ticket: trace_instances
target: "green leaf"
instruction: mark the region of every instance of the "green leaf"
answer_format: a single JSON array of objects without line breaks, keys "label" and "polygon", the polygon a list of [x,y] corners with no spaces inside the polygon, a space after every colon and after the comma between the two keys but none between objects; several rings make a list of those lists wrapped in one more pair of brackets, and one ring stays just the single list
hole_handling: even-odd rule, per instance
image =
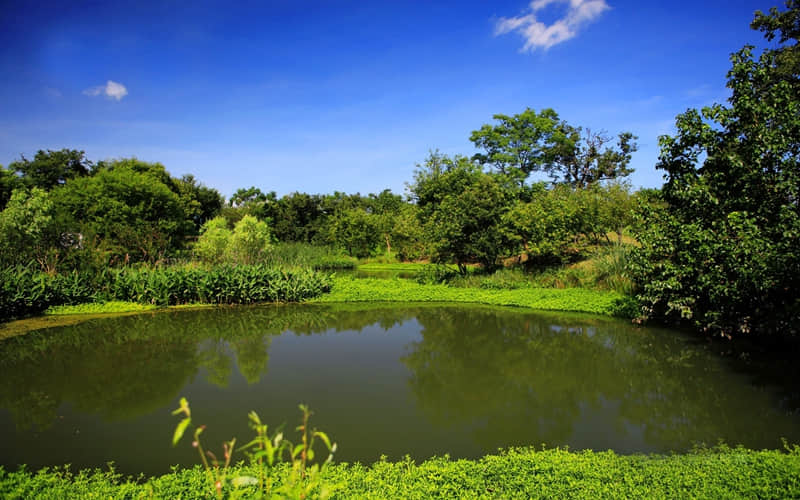
[{"label": "green leaf", "polygon": [[172,443],[174,447],[182,437],[186,429],[191,423],[191,419],[188,417],[182,420],[177,426],[174,433],[173,437],[173,441]]},{"label": "green leaf", "polygon": [[326,445],[329,451],[332,448],[330,440],[326,434],[321,431],[317,431],[313,434],[316,436],[323,440],[323,441]]}]

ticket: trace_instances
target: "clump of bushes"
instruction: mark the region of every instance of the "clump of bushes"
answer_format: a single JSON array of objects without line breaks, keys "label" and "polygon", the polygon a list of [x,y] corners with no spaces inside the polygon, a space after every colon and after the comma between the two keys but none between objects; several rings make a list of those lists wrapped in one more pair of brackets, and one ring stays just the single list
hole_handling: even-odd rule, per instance
[{"label": "clump of bushes", "polygon": [[249,265],[263,262],[273,245],[273,237],[267,224],[250,215],[246,215],[236,223],[232,231],[227,226],[227,220],[221,216],[210,220],[203,225],[201,229],[202,233],[195,244],[194,249],[195,256],[202,261],[211,264],[219,264],[227,262]]}]

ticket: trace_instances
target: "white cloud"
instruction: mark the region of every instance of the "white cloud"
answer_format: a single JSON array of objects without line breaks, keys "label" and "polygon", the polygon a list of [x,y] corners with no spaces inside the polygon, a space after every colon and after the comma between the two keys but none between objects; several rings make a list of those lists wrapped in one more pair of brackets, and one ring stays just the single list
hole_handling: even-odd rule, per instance
[{"label": "white cloud", "polygon": [[83,91],[83,95],[94,96],[103,95],[111,99],[120,100],[128,94],[127,88],[123,84],[109,80],[108,80],[106,84],[92,87]]},{"label": "white cloud", "polygon": [[[597,18],[605,11],[611,9],[605,0],[533,0],[529,5],[530,12],[516,17],[506,18],[500,18],[497,22],[495,28],[495,35],[500,35],[512,32],[518,32],[526,39],[522,51],[532,51],[538,48],[547,49],[557,44],[575,37],[580,29]],[[537,16],[542,10],[551,5],[568,3],[566,14],[548,25],[540,21]]]}]

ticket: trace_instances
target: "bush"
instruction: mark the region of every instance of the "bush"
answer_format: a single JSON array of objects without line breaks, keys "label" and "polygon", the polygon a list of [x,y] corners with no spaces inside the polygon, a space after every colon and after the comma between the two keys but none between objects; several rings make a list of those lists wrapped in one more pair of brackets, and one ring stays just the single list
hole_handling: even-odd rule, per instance
[{"label": "bush", "polygon": [[416,277],[417,284],[444,284],[456,278],[459,274],[456,270],[448,266],[440,264],[429,264],[420,269]]}]

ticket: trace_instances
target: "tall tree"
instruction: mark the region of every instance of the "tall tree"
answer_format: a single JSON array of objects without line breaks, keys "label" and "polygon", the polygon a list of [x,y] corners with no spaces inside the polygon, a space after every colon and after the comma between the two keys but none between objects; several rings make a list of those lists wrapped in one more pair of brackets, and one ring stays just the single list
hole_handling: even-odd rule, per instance
[{"label": "tall tree", "polygon": [[774,62],[776,74],[785,78],[796,81],[800,70],[800,45],[797,41],[800,37],[800,0],[786,0],[785,5],[787,10],[781,12],[773,6],[767,15],[760,11],[756,11],[754,20],[751,24],[751,28],[762,31],[768,41],[773,41],[777,38],[780,47],[772,51],[775,58]]},{"label": "tall tree", "polygon": [[199,232],[203,224],[217,216],[220,212],[224,203],[224,199],[216,189],[209,188],[197,181],[192,174],[188,174],[181,177],[176,184],[178,194],[184,207],[184,211],[194,224],[196,233]]},{"label": "tall tree", "polygon": [[22,181],[18,175],[17,175],[10,169],[0,166],[0,210],[3,210],[10,199],[13,191],[22,186]]},{"label": "tall tree", "polygon": [[70,179],[88,175],[93,164],[85,156],[84,151],[64,149],[58,151],[48,150],[39,150],[31,161],[23,156],[18,160],[11,163],[8,168],[19,176],[28,187],[36,187],[46,190],[50,190],[65,183]]},{"label": "tall tree", "polygon": [[496,175],[484,173],[479,165],[467,158],[458,156],[451,158],[432,152],[425,164],[416,170],[414,183],[408,188],[419,208],[419,215],[432,246],[434,262],[456,262],[462,275],[466,273],[466,263],[478,262],[488,268],[494,267],[497,259],[504,249],[502,233],[499,229],[503,214],[508,210],[510,199],[509,193],[501,179]]},{"label": "tall tree", "polygon": [[471,132],[470,141],[485,152],[474,155],[473,159],[487,165],[521,185],[532,172],[543,172],[558,182],[581,188],[600,181],[625,177],[634,171],[629,165],[632,153],[637,150],[636,136],[629,132],[619,134],[616,145],[612,145],[612,138],[604,132],[594,132],[570,125],[559,117],[555,111],[548,108],[538,113],[528,107],[524,112],[511,116],[499,114],[492,117],[500,123],[493,125],[484,125],[478,130]]},{"label": "tall tree", "polygon": [[[729,336],[754,332],[774,332],[786,335],[798,334],[800,319],[800,254],[797,243],[800,239],[800,97],[796,66],[792,78],[787,78],[785,47],[765,51],[755,58],[752,47],[747,46],[732,55],[727,85],[731,92],[727,106],[717,105],[680,114],[676,119],[677,135],[660,137],[661,151],[657,167],[667,172],[662,194],[666,207],[651,212],[639,238],[643,244],[636,267],[646,316],[689,321],[707,332]],[[790,1],[788,13],[757,14],[755,27],[769,26],[782,41],[797,41],[796,23],[785,25],[783,19],[798,19],[798,4]]]},{"label": "tall tree", "polygon": [[57,226],[53,203],[48,192],[35,187],[30,190],[18,189],[14,191],[5,209],[0,212],[0,265],[6,266],[17,265],[26,265],[32,261],[37,262],[43,270],[51,272],[55,270],[60,232]]},{"label": "tall tree", "polygon": [[72,179],[63,187],[53,192],[55,203],[72,215],[75,225],[84,236],[97,240],[99,248],[108,253],[111,260],[126,259],[156,261],[171,251],[182,247],[185,243],[185,236],[191,233],[193,224],[184,211],[179,196],[161,181],[161,177],[149,171],[138,171],[123,165],[108,169],[102,169],[92,176]]}]

